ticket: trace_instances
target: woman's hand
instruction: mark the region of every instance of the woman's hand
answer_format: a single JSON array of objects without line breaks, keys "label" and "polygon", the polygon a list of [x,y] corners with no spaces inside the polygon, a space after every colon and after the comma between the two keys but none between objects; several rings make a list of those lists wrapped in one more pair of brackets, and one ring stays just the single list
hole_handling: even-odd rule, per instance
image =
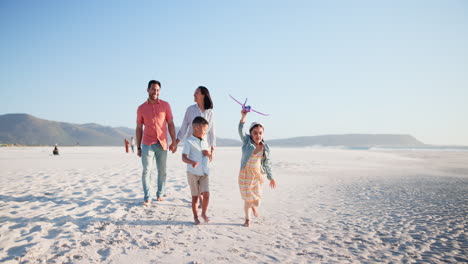
[{"label": "woman's hand", "polygon": [[270,187],[271,189],[275,189],[276,187],[276,183],[274,179],[271,179],[270,182]]},{"label": "woman's hand", "polygon": [[214,146],[211,147],[211,152],[209,158],[210,163],[213,159],[214,150]]}]

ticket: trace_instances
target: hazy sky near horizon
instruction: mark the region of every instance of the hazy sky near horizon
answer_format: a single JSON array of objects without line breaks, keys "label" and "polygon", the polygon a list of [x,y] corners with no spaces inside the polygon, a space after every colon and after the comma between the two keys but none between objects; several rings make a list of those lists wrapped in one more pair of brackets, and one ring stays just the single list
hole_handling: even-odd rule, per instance
[{"label": "hazy sky near horizon", "polygon": [[0,113],[27,113],[44,119],[75,123],[98,123],[103,125],[135,127],[137,107],[147,99],[146,87],[149,80],[156,79],[163,83],[160,98],[171,103],[176,125],[180,126],[186,108],[193,103],[193,91],[200,85],[206,86],[211,92],[215,108],[217,137],[237,138],[237,124],[240,118],[240,107],[229,98],[229,93],[241,100],[247,97],[252,108],[272,115],[267,117],[249,113],[247,120],[264,122],[266,139],[328,134],[373,133],[410,134],[427,144],[468,144],[468,0],[433,1],[158,1],[0,1]]}]

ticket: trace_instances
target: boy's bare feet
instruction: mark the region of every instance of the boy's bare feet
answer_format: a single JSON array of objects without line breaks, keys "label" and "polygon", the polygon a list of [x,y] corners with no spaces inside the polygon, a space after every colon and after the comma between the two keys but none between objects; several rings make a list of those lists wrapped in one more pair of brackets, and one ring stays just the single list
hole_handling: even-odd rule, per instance
[{"label": "boy's bare feet", "polygon": [[149,206],[151,203],[151,201],[147,200],[143,202],[142,205],[145,206]]},{"label": "boy's bare feet", "polygon": [[253,215],[256,217],[260,216],[259,215],[258,208],[255,206],[253,206],[252,209]]},{"label": "boy's bare feet", "polygon": [[163,201],[165,200],[161,197],[159,197],[158,196],[157,201]]},{"label": "boy's bare feet", "polygon": [[208,223],[210,219],[204,214],[202,214],[202,217],[206,223]]},{"label": "boy's bare feet", "polygon": [[244,224],[242,225],[245,227],[249,227],[250,225],[250,220],[248,219],[246,219]]},{"label": "boy's bare feet", "polygon": [[194,224],[196,225],[200,225],[201,223],[198,218],[194,218]]}]

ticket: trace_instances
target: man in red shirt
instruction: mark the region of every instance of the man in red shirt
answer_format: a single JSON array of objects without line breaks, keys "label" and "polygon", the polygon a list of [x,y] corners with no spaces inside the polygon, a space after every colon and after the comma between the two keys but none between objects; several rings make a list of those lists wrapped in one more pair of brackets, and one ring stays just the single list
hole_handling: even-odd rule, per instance
[{"label": "man in red shirt", "polygon": [[[144,201],[143,205],[146,206],[151,203],[153,193],[150,173],[154,158],[155,158],[158,172],[157,189],[156,196],[158,201],[163,201],[166,178],[166,165],[168,144],[167,139],[167,129],[168,129],[173,143],[176,139],[175,134],[175,129],[172,112],[169,103],[160,99],[159,98],[161,83],[155,80],[151,80],[148,84],[147,93],[148,91],[148,97],[147,101],[138,107],[137,114],[136,141],[138,149],[137,153],[142,159],[143,170],[142,175],[142,179],[144,195]],[[173,150],[172,144],[170,149]]]}]

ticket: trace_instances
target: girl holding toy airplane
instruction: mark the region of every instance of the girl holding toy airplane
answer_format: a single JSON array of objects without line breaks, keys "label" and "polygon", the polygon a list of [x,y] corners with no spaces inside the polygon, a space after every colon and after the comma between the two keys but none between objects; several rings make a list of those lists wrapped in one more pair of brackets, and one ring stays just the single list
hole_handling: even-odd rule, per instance
[{"label": "girl holding toy airplane", "polygon": [[276,188],[276,183],[272,176],[270,161],[270,149],[263,139],[264,126],[260,123],[254,122],[250,125],[249,134],[244,133],[243,129],[248,110],[243,107],[241,114],[241,119],[238,126],[238,131],[243,144],[242,147],[242,154],[240,171],[238,180],[241,196],[244,201],[245,222],[244,222],[243,226],[248,227],[250,226],[250,212],[252,211],[255,217],[259,217],[259,207],[262,196],[264,177],[265,173],[270,183],[269,184],[272,189]]}]

